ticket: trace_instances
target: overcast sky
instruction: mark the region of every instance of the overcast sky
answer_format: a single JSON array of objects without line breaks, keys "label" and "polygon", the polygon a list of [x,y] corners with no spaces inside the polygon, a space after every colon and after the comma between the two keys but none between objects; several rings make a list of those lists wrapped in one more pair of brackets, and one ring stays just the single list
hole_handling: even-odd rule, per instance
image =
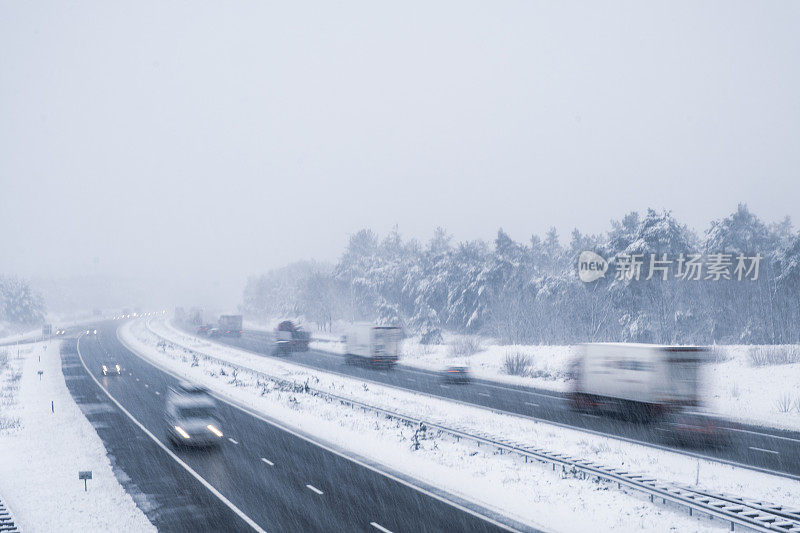
[{"label": "overcast sky", "polygon": [[176,286],[231,279],[237,301],[243,277],[302,258],[336,260],[351,233],[367,226],[383,234],[397,224],[402,234],[426,240],[440,224],[458,239],[491,238],[500,226],[520,241],[555,225],[566,239],[571,228],[598,233],[630,209],[667,208],[699,231],[743,201],[767,221],[800,213],[800,2],[440,2],[158,2],[1,2],[0,7],[0,272],[39,277],[95,273],[175,279]]}]

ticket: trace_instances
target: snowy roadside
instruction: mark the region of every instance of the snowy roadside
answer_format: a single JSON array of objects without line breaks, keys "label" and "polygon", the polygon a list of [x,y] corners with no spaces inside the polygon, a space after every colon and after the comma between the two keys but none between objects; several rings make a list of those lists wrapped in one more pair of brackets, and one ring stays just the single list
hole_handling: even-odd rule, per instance
[{"label": "snowy roadside", "polygon": [[[116,479],[102,442],[67,390],[61,368],[59,342],[33,344],[21,347],[19,359],[16,350],[0,348],[0,495],[13,512],[21,531],[124,531],[139,532],[156,530]],[[88,492],[84,492],[83,482],[78,480],[78,470],[92,470],[92,479],[88,484]],[[51,400],[56,411],[51,413]]]},{"label": "snowy roadside", "polygon": [[[792,430],[800,430],[800,362],[755,366],[752,362],[752,352],[762,350],[800,353],[800,346],[792,345],[782,346],[731,345],[714,347],[711,354],[716,360],[703,367],[705,409],[728,419],[750,424]],[[404,340],[400,364],[437,372],[451,365],[467,365],[475,377],[492,381],[562,392],[569,390],[567,372],[575,347],[567,345],[542,346],[534,345],[498,345],[477,337],[445,336],[446,345],[421,345],[415,337]],[[509,376],[503,365],[507,355],[526,357],[529,363],[526,376]],[[336,341],[336,335],[331,335],[324,341],[311,343],[311,349],[344,354],[344,343]],[[477,350],[471,354],[459,347],[465,345]]]},{"label": "snowy roadside", "polygon": [[[699,485],[708,490],[735,493],[777,502],[796,501],[800,496],[800,483],[661,450],[508,415],[315,370],[237,350],[185,334],[160,321],[152,321],[151,327],[171,342],[158,348],[159,339],[138,322],[127,324],[119,331],[124,341],[173,370],[301,430],[388,465],[415,477],[521,520],[542,522],[544,516],[573,516],[568,525],[547,524],[548,528],[579,530],[588,522],[599,519],[617,529],[629,529],[632,513],[643,516],[641,528],[664,530],[657,517],[670,523],[681,523],[682,515],[662,508],[644,505],[638,495],[607,490],[609,485],[566,478],[535,466],[520,468],[519,460],[451,441],[446,437],[436,434],[423,450],[411,450],[415,431],[353,410],[345,409],[312,395],[279,390],[250,373],[232,373],[230,368],[192,356],[192,350],[300,383],[307,382],[315,388],[450,426],[460,426],[477,433],[489,431],[494,435],[637,472],[646,472],[660,479],[693,485],[699,473]],[[693,530],[702,526],[692,521],[679,530]],[[607,517],[602,510],[610,508],[625,510]]]}]

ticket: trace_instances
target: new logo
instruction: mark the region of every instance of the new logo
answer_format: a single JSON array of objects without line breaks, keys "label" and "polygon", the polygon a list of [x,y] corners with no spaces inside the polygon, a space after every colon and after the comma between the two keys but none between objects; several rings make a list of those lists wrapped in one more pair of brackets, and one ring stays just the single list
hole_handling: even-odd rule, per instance
[{"label": "new logo", "polygon": [[578,260],[578,274],[581,281],[589,283],[596,280],[604,276],[608,268],[608,263],[603,257],[592,251],[582,251]]}]

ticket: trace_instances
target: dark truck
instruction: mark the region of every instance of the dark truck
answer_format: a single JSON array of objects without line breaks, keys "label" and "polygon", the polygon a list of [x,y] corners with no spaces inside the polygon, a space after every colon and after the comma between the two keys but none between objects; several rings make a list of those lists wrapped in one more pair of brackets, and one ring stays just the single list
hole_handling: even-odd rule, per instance
[{"label": "dark truck", "polygon": [[222,336],[241,337],[242,331],[242,315],[223,315],[219,317],[218,330],[218,335]]},{"label": "dark truck", "polygon": [[293,352],[305,352],[309,351],[310,334],[299,326],[288,320],[280,322],[276,330],[276,336],[277,344],[276,349],[278,353],[285,354]]}]

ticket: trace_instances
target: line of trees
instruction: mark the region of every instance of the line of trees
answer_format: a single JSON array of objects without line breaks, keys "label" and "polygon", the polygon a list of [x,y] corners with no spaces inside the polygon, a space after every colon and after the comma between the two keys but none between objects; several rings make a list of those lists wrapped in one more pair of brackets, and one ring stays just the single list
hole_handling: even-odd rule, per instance
[{"label": "line of trees", "polygon": [[[611,223],[609,231],[592,236],[573,230],[568,243],[562,244],[555,229],[522,243],[513,241],[501,228],[493,243],[474,241],[456,243],[439,227],[427,244],[403,239],[396,230],[381,239],[368,228],[352,235],[346,250],[335,266],[305,261],[250,279],[244,291],[244,311],[262,317],[301,315],[327,329],[335,320],[365,320],[401,326],[421,336],[422,342],[441,343],[441,330],[493,336],[506,343],[572,343],[590,341],[618,341],[672,343],[796,343],[800,341],[800,234],[794,231],[788,218],[778,223],[766,224],[741,204],[730,216],[712,222],[701,236],[680,222],[668,211],[633,212]],[[679,276],[685,258],[728,260],[729,267],[724,275],[691,277]],[[578,257],[582,251],[592,251],[610,261],[606,275],[586,284],[578,278]],[[640,258],[644,264],[640,277],[617,275],[625,259]],[[650,273],[646,265],[652,260],[668,259],[672,266]],[[734,269],[741,258],[749,259],[747,277]]]},{"label": "line of trees", "polygon": [[38,325],[44,322],[45,308],[43,298],[31,288],[30,283],[26,280],[10,276],[0,276],[0,321],[15,326],[29,326]]}]

